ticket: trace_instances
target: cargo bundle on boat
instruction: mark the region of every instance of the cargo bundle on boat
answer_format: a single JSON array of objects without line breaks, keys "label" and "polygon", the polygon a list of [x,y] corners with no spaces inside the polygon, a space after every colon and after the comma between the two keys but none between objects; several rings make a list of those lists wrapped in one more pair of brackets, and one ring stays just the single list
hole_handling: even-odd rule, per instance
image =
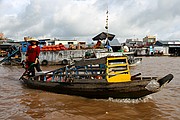
[{"label": "cargo bundle on boat", "polygon": [[98,58],[90,59],[86,59],[79,61],[72,65],[63,67],[58,69],[46,72],[37,73],[33,78],[29,76],[27,70],[20,78],[21,82],[26,86],[30,88],[44,90],[57,93],[63,94],[80,96],[89,98],[106,99],[110,97],[113,98],[140,98],[153,93],[160,91],[163,86],[168,83],[173,79],[173,75],[169,74],[165,76],[160,78],[156,77],[142,77],[140,73],[135,75],[131,76],[129,68],[128,60],[126,56],[107,56],[109,57],[104,57],[97,59]]}]

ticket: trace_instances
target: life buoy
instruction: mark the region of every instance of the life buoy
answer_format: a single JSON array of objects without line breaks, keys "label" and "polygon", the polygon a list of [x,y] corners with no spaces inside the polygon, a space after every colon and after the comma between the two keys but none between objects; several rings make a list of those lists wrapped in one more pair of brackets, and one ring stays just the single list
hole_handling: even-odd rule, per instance
[{"label": "life buoy", "polygon": [[41,63],[41,65],[45,66],[48,65],[48,61],[47,60],[43,60]]}]

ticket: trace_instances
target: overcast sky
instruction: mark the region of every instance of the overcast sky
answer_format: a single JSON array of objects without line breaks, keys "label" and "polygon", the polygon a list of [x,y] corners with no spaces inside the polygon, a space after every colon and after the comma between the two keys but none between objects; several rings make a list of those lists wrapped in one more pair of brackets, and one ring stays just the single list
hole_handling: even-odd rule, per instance
[{"label": "overcast sky", "polygon": [[106,31],[105,27],[106,23],[106,12],[108,7],[109,13],[109,32],[115,34],[118,39],[123,42],[128,38],[137,38],[141,39],[147,35],[156,35],[158,40],[175,40],[180,39],[180,0],[0,0],[0,32],[3,32],[7,38],[22,40],[24,36],[31,36],[39,39],[42,38],[74,39],[92,41],[92,37],[103,31]]}]

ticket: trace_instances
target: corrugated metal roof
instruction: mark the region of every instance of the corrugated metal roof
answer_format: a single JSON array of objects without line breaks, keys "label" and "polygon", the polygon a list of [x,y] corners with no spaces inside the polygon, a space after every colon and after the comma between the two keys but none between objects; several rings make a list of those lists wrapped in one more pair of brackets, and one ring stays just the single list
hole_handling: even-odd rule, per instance
[{"label": "corrugated metal roof", "polygon": [[163,45],[169,45],[176,44],[180,44],[180,41],[178,40],[174,41],[176,40],[172,41],[156,41],[162,44]]}]

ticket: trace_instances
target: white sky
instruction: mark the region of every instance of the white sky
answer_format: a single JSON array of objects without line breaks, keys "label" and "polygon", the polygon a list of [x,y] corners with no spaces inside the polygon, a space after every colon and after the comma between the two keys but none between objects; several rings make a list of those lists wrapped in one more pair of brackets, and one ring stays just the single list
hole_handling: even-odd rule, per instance
[{"label": "white sky", "polygon": [[0,0],[0,32],[3,32],[7,38],[22,40],[24,36],[30,36],[38,38],[47,38],[70,39],[75,39],[88,41],[92,41],[92,37],[93,37],[101,32],[105,31],[107,4],[109,11],[109,32],[115,34],[118,39],[123,42],[128,38],[137,38],[141,39],[147,35],[156,35],[158,40],[176,40],[180,39],[180,0]]}]

